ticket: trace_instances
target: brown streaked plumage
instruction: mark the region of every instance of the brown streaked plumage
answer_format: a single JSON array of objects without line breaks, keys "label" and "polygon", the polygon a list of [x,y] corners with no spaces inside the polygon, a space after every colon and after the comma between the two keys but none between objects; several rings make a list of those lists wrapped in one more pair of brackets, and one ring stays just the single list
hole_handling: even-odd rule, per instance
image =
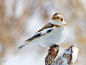
[{"label": "brown streaked plumage", "polygon": [[47,28],[53,27],[54,25],[50,23],[49,23],[46,25],[37,32],[39,32]]},{"label": "brown streaked plumage", "polygon": [[[60,13],[55,13],[51,19],[54,20],[61,20],[62,23],[63,20],[63,15]],[[57,16],[57,15],[61,15],[62,17]]]},{"label": "brown streaked plumage", "polygon": [[60,18],[61,21],[63,21],[63,18]]},{"label": "brown streaked plumage", "polygon": [[67,24],[65,24],[63,25],[67,27]]},{"label": "brown streaked plumage", "polygon": [[55,13],[54,16],[58,14],[63,15],[60,13]]},{"label": "brown streaked plumage", "polygon": [[60,26],[61,25],[55,25],[54,23],[54,26],[58,28],[61,27],[66,26],[67,28],[67,24],[64,24]]},{"label": "brown streaked plumage", "polygon": [[67,29],[67,24],[65,24],[63,25],[66,26]]},{"label": "brown streaked plumage", "polygon": [[58,28],[61,27],[63,26],[57,25],[54,24],[54,26]]}]

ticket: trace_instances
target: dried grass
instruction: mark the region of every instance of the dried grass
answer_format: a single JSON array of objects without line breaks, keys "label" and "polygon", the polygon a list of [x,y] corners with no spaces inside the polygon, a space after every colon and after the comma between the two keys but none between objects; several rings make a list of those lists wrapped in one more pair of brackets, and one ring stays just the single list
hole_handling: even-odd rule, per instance
[{"label": "dried grass", "polygon": [[[56,0],[50,1],[52,0],[48,1],[50,0],[25,0],[23,2],[24,6],[23,13],[20,15],[22,16],[16,17],[15,13],[17,4],[20,1],[15,0],[12,5],[12,8],[10,9],[10,5],[9,7],[9,11],[10,10],[12,10],[13,14],[12,12],[11,16],[9,15],[7,15],[7,9],[6,11],[7,6],[5,4],[6,0],[0,0],[0,41],[2,48],[3,51],[0,52],[0,57],[3,57],[7,49],[15,47],[16,44],[15,44],[18,39],[21,38],[21,37],[24,33],[25,29],[25,25],[23,25],[27,23],[26,20],[31,16],[35,14],[39,15],[40,17],[38,18],[41,18],[42,23],[47,23],[45,22],[49,21],[51,14],[51,12],[60,12],[64,15],[65,19],[66,23],[67,22],[69,28],[70,26],[72,32],[73,31],[74,33],[74,40],[72,40],[68,42],[65,44],[60,44],[64,47],[68,47],[72,44],[74,44],[78,46],[79,46],[80,50],[79,54],[81,55],[78,55],[82,57],[83,54],[84,60],[83,59],[84,63],[82,64],[86,64],[86,57],[85,59],[86,53],[85,54],[86,50],[86,20],[85,5],[83,5],[83,3],[78,0]],[[79,61],[75,64],[79,65],[80,62]],[[72,43],[70,42],[73,41]],[[71,38],[71,35],[70,36]]]}]

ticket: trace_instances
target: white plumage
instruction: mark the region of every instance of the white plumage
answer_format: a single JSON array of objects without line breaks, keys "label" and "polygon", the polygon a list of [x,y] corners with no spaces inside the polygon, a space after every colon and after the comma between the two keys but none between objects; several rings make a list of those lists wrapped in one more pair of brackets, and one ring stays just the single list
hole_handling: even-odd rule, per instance
[{"label": "white plumage", "polygon": [[63,42],[65,39],[67,35],[67,26],[65,22],[62,14],[58,13],[54,14],[52,18],[52,22],[51,22],[44,26],[44,27],[34,34],[35,35],[24,42],[26,43],[18,48],[20,49],[25,46],[28,45],[34,45],[39,44],[43,47],[48,47],[55,44],[59,44]]}]

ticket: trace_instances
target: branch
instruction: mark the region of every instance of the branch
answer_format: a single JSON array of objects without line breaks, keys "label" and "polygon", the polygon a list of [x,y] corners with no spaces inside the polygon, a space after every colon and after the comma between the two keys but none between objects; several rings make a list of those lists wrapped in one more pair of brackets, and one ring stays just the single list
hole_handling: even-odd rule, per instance
[{"label": "branch", "polygon": [[[71,46],[63,52],[63,54],[56,59],[56,61],[54,61],[54,60],[57,55],[56,56],[54,56],[54,59],[52,59],[53,57],[52,57],[51,51],[48,54],[47,56],[48,58],[51,58],[51,60],[50,59],[47,60],[48,62],[45,61],[45,63],[46,65],[72,65],[76,61],[77,55],[79,50],[77,47],[72,45],[72,46]],[[56,53],[53,50],[52,53]],[[51,64],[50,61],[53,60]],[[49,49],[52,50],[52,48]],[[46,61],[46,58],[45,58]],[[53,48],[54,49],[54,48]],[[49,54],[50,53],[50,54]],[[47,64],[46,63],[47,63]]]},{"label": "branch", "polygon": [[59,46],[57,45],[52,45],[49,50],[48,54],[45,59],[45,65],[48,65],[52,64],[52,63],[57,55],[59,51]]}]

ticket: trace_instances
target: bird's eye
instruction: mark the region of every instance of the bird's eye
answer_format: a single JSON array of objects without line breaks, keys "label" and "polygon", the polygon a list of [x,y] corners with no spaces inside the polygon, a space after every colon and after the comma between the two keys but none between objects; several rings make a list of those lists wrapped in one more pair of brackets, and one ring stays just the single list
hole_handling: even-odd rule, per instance
[{"label": "bird's eye", "polygon": [[58,16],[57,18],[59,18]]}]

